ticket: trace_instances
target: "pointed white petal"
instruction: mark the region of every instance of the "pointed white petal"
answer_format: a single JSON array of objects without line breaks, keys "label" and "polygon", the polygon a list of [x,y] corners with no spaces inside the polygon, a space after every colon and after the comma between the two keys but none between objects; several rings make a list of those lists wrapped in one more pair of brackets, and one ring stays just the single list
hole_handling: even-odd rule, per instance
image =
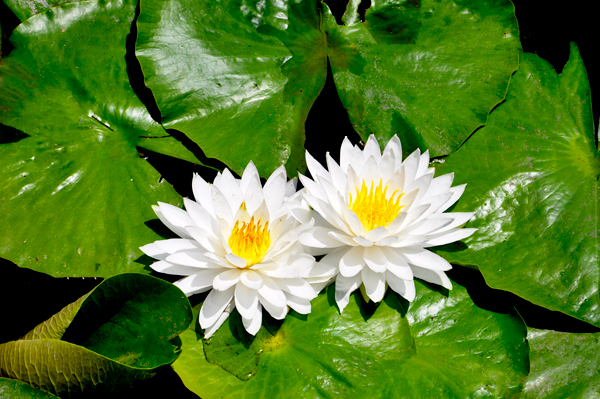
[{"label": "pointed white petal", "polygon": [[208,295],[203,304],[200,313],[199,320],[201,328],[207,329],[217,322],[220,316],[231,301],[234,295],[235,289],[236,288],[232,287],[225,291],[212,290]]},{"label": "pointed white petal", "polygon": [[286,299],[286,295],[281,288],[274,280],[267,276],[263,275],[263,284],[257,291],[265,301],[267,301],[276,306],[280,307],[285,305],[287,301]]},{"label": "pointed white petal", "polygon": [[227,319],[234,308],[234,304],[231,300],[223,312],[212,326],[204,330],[204,338],[207,339],[211,337],[221,326]]},{"label": "pointed white petal", "polygon": [[331,229],[323,227],[315,227],[304,230],[298,237],[298,240],[301,244],[312,247],[319,248],[335,248],[344,245],[342,242],[330,236],[328,233],[332,231]]},{"label": "pointed white petal", "polygon": [[275,214],[278,212],[282,205],[285,193],[287,178],[285,167],[282,165],[273,172],[263,187],[263,194],[270,214]]},{"label": "pointed white petal", "polygon": [[166,260],[172,263],[195,268],[197,273],[199,269],[214,268],[221,267],[210,260],[204,257],[203,252],[197,251],[186,251],[178,252],[168,256]]},{"label": "pointed white petal", "polygon": [[258,300],[258,295],[256,290],[249,288],[243,284],[237,284],[235,287],[235,296],[234,294],[235,305],[239,312],[242,317],[248,319],[252,319],[259,305]]},{"label": "pointed white petal", "polygon": [[247,264],[246,260],[232,253],[230,254],[225,255],[225,257],[230,263],[239,268],[244,268],[248,265]]},{"label": "pointed white petal", "polygon": [[389,153],[393,154],[395,159],[398,162],[394,165],[394,170],[396,170],[396,164],[398,167],[402,160],[402,150],[401,143],[397,135],[394,135],[388,142],[384,150],[384,156]]},{"label": "pointed white petal", "polygon": [[365,145],[363,153],[364,153],[365,159],[367,159],[372,156],[376,161],[378,164],[381,158],[381,152],[379,144],[376,138],[373,134],[371,134],[368,139],[366,144]]},{"label": "pointed white petal", "polygon": [[454,187],[452,187],[448,190],[452,193],[452,197],[444,204],[438,209],[437,213],[442,213],[457,202],[464,192],[466,187],[466,184],[465,184]]},{"label": "pointed white petal", "polygon": [[420,267],[434,270],[443,271],[452,269],[452,266],[445,259],[434,253],[427,250],[423,249],[416,248],[412,249],[405,248],[402,252],[402,256],[407,260],[409,264]]},{"label": "pointed white petal", "polygon": [[354,237],[353,240],[359,245],[365,247],[371,247],[373,244],[373,242],[363,237],[357,236],[359,237]]},{"label": "pointed white petal", "polygon": [[309,194],[314,197],[326,202],[328,201],[326,194],[323,188],[317,183],[305,176],[299,173],[299,178],[301,182],[306,190],[307,194]]},{"label": "pointed white petal", "polygon": [[453,219],[451,224],[440,229],[436,234],[447,231],[453,230],[461,227],[465,225],[473,216],[475,212],[451,212],[447,213],[438,213],[434,214],[429,217],[430,219],[441,218],[447,218],[449,217]]},{"label": "pointed white petal", "polygon": [[419,163],[419,164],[416,175],[416,179],[426,174],[428,170],[429,160],[430,159],[429,154],[429,150],[427,150],[420,156]]},{"label": "pointed white petal", "polygon": [[365,237],[366,239],[374,242],[378,241],[383,238],[387,237],[389,235],[389,231],[384,227],[380,226],[366,233]]},{"label": "pointed white petal", "polygon": [[442,194],[447,193],[451,186],[454,177],[454,173],[450,173],[434,178],[431,183],[428,190],[423,198],[427,198]]},{"label": "pointed white petal", "polygon": [[450,290],[453,288],[452,283],[443,271],[433,270],[425,268],[417,267],[413,266],[413,272],[415,277],[419,278],[434,284],[440,285]]},{"label": "pointed white petal", "polygon": [[244,193],[244,201],[246,208],[247,212],[251,215],[255,214],[254,213],[264,201],[263,189],[260,180],[259,176],[252,176]]},{"label": "pointed white petal", "polygon": [[358,274],[362,269],[365,265],[365,248],[360,246],[352,248],[342,256],[339,262],[339,270],[341,275],[345,277],[352,277]]},{"label": "pointed white petal", "polygon": [[329,172],[315,159],[310,155],[308,151],[305,152],[306,158],[307,167],[314,181],[320,183],[322,179],[326,180],[331,181],[331,178]]},{"label": "pointed white petal", "polygon": [[326,160],[329,172],[331,177],[331,181],[333,185],[337,190],[338,192],[343,193],[347,190],[347,177],[342,169],[328,153],[326,155]]},{"label": "pointed white petal", "polygon": [[379,168],[383,182],[386,186],[388,181],[394,175],[395,169],[395,156],[392,152],[388,151],[383,154],[383,155],[379,164]]},{"label": "pointed white petal", "polygon": [[355,276],[351,277],[345,277],[341,275],[338,275],[335,282],[336,286],[335,298],[341,313],[343,312],[344,308],[348,305],[349,301],[350,294],[358,288],[362,283],[362,277],[360,273]]},{"label": "pointed white petal", "polygon": [[234,214],[229,202],[226,198],[223,192],[214,184],[210,186],[211,188],[212,201],[214,210],[217,217],[226,221],[229,225],[233,225],[233,216]]},{"label": "pointed white petal", "polygon": [[407,234],[403,234],[398,236],[397,235],[398,239],[396,242],[389,244],[389,247],[394,248],[401,248],[414,246],[418,246],[423,247],[428,241],[427,236],[423,235],[414,235],[411,233]]},{"label": "pointed white petal", "polygon": [[360,185],[364,180],[366,187],[370,189],[372,182],[376,187],[379,182],[381,178],[381,174],[379,171],[378,162],[373,156],[369,156],[366,160],[365,164],[359,176]]},{"label": "pointed white petal", "polygon": [[472,235],[478,229],[472,228],[459,228],[454,230],[448,231],[435,235],[427,241],[427,244],[423,247],[430,247],[434,246],[443,245],[457,241],[459,241]]},{"label": "pointed white petal", "polygon": [[414,200],[414,204],[421,204],[424,196],[428,189],[433,178],[433,174],[425,174],[406,186],[406,192],[410,192],[416,190],[418,190],[417,194]]},{"label": "pointed white petal", "polygon": [[211,190],[210,186],[202,177],[197,174],[193,174],[192,189],[196,202],[200,204],[210,215],[214,217],[215,215],[212,203]]},{"label": "pointed white petal", "polygon": [[259,302],[257,308],[252,318],[249,319],[242,316],[243,325],[247,332],[252,335],[256,335],[260,328],[262,323],[262,307]]},{"label": "pointed white petal", "polygon": [[160,202],[158,202],[159,206],[152,206],[153,210],[162,222],[172,231],[183,238],[191,238],[184,228],[185,226],[194,225],[193,221],[185,211],[172,205]]},{"label": "pointed white petal", "polygon": [[140,250],[146,254],[147,255],[155,259],[161,260],[165,260],[168,253],[163,250],[157,245],[155,243],[151,243],[140,247]]},{"label": "pointed white petal", "polygon": [[242,192],[240,188],[240,184],[239,180],[234,177],[229,170],[230,169],[225,168],[221,176],[220,183],[218,187],[228,202],[230,208],[233,214],[239,208],[243,200],[243,196]]},{"label": "pointed white petal", "polygon": [[318,295],[313,288],[304,279],[300,278],[290,278],[288,279],[282,279],[278,282],[281,288],[285,291],[297,296],[308,299],[313,299]]},{"label": "pointed white petal", "polygon": [[220,271],[217,269],[209,269],[189,276],[175,282],[173,284],[179,288],[188,296],[197,293],[206,291],[212,287],[212,282],[215,275]]},{"label": "pointed white petal", "polygon": [[420,154],[420,149],[417,149],[412,153],[403,161],[402,165],[404,166],[405,178],[405,185],[407,186],[415,180],[418,168],[421,152]]},{"label": "pointed white petal", "polygon": [[340,166],[343,172],[347,172],[348,166],[351,163],[353,155],[353,147],[349,139],[345,137],[342,143],[340,154]]},{"label": "pointed white petal", "polygon": [[297,188],[298,178],[294,177],[287,182],[285,188],[285,193],[284,197],[286,198],[290,198],[294,196],[297,192]]},{"label": "pointed white petal", "polygon": [[250,289],[257,290],[263,285],[263,280],[260,274],[254,271],[250,270],[243,270],[240,277],[240,282]]},{"label": "pointed white petal", "polygon": [[[387,268],[387,260],[382,251],[378,246],[372,246],[364,249],[364,259],[368,267],[373,271],[377,273],[383,273]],[[364,275],[363,278],[364,281]]]},{"label": "pointed white petal", "polygon": [[363,168],[366,161],[366,158],[362,151],[358,146],[354,146],[353,149],[353,154],[352,159],[350,163],[359,176]]},{"label": "pointed white petal", "polygon": [[246,167],[242,175],[240,183],[240,189],[244,196],[252,180],[255,179],[260,182],[260,177],[256,167],[251,160]]},{"label": "pointed white petal", "polygon": [[226,270],[216,275],[212,282],[213,288],[220,291],[224,291],[235,285],[240,281],[240,277],[241,271],[238,269],[220,269],[222,270]]},{"label": "pointed white petal", "polygon": [[155,271],[161,273],[173,275],[190,276],[198,273],[198,269],[196,268],[174,264],[166,261],[157,261],[149,266]]},{"label": "pointed white petal", "polygon": [[403,229],[402,234],[406,234],[409,233],[413,235],[423,235],[432,234],[443,227],[447,226],[452,222],[451,218],[444,219],[444,218],[429,219],[425,218],[418,222],[414,223],[410,226]]},{"label": "pointed white petal", "polygon": [[[209,231],[197,226],[187,226],[185,229],[189,236],[190,236],[197,242],[197,246],[202,248],[203,250],[211,252],[216,253],[223,256],[226,252],[222,244],[222,240],[214,237]],[[220,231],[219,234],[220,237]]]},{"label": "pointed white petal", "polygon": [[292,309],[298,313],[303,314],[309,314],[311,311],[311,307],[310,300],[303,298],[298,297],[288,293],[286,296],[287,301],[287,305]]},{"label": "pointed white petal", "polygon": [[339,232],[333,231],[329,231],[327,234],[332,238],[338,241],[343,244],[351,246],[357,246],[352,237],[342,233],[338,231]]},{"label": "pointed white petal", "polygon": [[283,305],[278,305],[274,304],[267,300],[258,292],[259,301],[263,308],[274,318],[278,320],[284,319],[287,314],[288,308],[285,300]]},{"label": "pointed white petal", "polygon": [[370,299],[374,302],[379,302],[382,300],[385,293],[386,286],[385,281],[385,273],[377,273],[373,271],[369,268],[362,268],[361,274],[366,293]]},{"label": "pointed white petal", "polygon": [[186,208],[187,212],[194,223],[194,225],[206,230],[216,237],[219,233],[218,228],[216,221],[201,205],[196,202],[186,198],[184,198],[184,204]]},{"label": "pointed white petal", "polygon": [[388,246],[398,241],[398,236],[391,236],[382,239],[376,242],[375,241],[375,245],[382,247]]},{"label": "pointed white petal", "polygon": [[413,280],[413,273],[411,268],[406,260],[398,254],[396,250],[389,248],[381,248],[387,260],[387,270],[391,272],[396,276],[405,280]]},{"label": "pointed white petal", "polygon": [[385,275],[388,284],[390,288],[410,302],[414,300],[416,292],[413,280],[406,280],[398,277],[389,271],[387,271]]}]

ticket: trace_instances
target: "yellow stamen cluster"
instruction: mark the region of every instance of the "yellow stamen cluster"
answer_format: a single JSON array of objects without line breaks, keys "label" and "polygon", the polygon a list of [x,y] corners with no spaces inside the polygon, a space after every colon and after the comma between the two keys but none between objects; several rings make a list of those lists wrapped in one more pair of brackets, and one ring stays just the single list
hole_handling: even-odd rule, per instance
[{"label": "yellow stamen cluster", "polygon": [[260,262],[271,244],[270,233],[268,229],[269,222],[267,221],[264,227],[261,226],[262,222],[255,223],[253,215],[249,223],[243,222],[241,228],[239,225],[240,221],[236,221],[228,242],[231,249],[234,254],[246,260],[248,267]]},{"label": "yellow stamen cluster", "polygon": [[394,198],[400,190],[396,190],[388,199],[386,196],[388,186],[383,187],[382,178],[376,188],[372,181],[370,189],[368,189],[363,179],[360,190],[356,186],[356,197],[355,201],[350,193],[349,209],[355,212],[359,218],[366,232],[379,227],[387,227],[400,213],[404,205],[400,206],[400,201],[404,193],[399,194],[394,202]]}]

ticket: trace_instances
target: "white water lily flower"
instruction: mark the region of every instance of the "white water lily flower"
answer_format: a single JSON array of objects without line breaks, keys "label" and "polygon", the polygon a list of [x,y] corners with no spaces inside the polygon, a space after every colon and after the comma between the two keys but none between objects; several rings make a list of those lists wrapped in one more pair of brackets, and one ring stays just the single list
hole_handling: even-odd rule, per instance
[{"label": "white water lily flower", "polygon": [[287,183],[286,172],[283,166],[274,171],[263,187],[255,166],[251,161],[240,179],[235,178],[228,169],[218,174],[212,185],[195,174],[192,185],[195,201],[184,198],[185,210],[163,203],[152,207],[160,220],[181,238],[158,241],[140,248],[143,252],[159,261],[150,266],[157,272],[188,276],[174,283],[188,296],[211,290],[203,303],[199,317],[200,326],[205,329],[205,338],[210,337],[227,318],[235,307],[240,313],[245,329],[254,336],[261,326],[263,308],[275,319],[284,319],[289,307],[302,314],[310,314],[310,302],[317,294],[309,283],[323,280],[319,275],[311,279],[315,259],[304,252],[297,239],[304,226],[291,215],[290,210],[301,206],[299,201],[294,199],[296,179]]},{"label": "white water lily flower", "polygon": [[317,213],[314,226],[303,231],[298,238],[300,242],[311,249],[312,255],[327,254],[318,264],[320,268],[327,268],[335,275],[336,299],[341,312],[349,302],[350,293],[359,288],[374,302],[382,301],[388,285],[396,292],[411,302],[415,296],[414,277],[452,289],[452,284],[444,272],[452,268],[448,262],[426,248],[456,241],[470,236],[476,229],[461,228],[474,213],[442,213],[458,200],[464,191],[465,185],[452,187],[453,173],[433,178],[434,168],[428,168],[429,154],[416,150],[402,162],[401,142],[396,135],[390,140],[382,154],[376,138],[371,134],[363,150],[345,140],[341,146],[340,166],[327,154],[328,171],[306,152],[307,166],[314,180],[300,175],[301,181],[305,187],[304,198]]}]

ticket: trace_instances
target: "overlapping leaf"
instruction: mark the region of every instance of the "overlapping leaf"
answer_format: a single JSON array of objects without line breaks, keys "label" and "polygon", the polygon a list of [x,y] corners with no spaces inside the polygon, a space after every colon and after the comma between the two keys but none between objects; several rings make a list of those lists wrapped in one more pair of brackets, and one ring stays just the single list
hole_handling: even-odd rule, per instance
[{"label": "overlapping leaf", "polygon": [[4,399],[52,399],[57,397],[47,392],[36,389],[30,385],[17,380],[6,378],[0,378],[0,396]]},{"label": "overlapping leaf", "polygon": [[540,330],[529,328],[528,338],[531,348],[531,371],[524,385],[523,392],[520,397],[524,399],[531,398],[539,399],[544,398],[592,398],[600,395],[600,355],[598,350],[600,343],[600,333],[567,333],[548,330]]},{"label": "overlapping leaf", "polygon": [[332,18],[328,18],[328,40],[332,48],[330,58],[336,86],[343,104],[348,109],[350,120],[365,142],[371,132],[385,144],[395,133],[399,136],[407,154],[417,148],[428,149],[433,156],[446,155],[456,150],[475,129],[485,123],[489,111],[504,98],[510,76],[518,66],[519,34],[512,3],[508,0],[419,0],[415,1],[389,0],[373,2],[366,12],[364,22],[360,22],[357,12],[360,1],[353,0],[349,5],[343,19],[346,26],[337,26]]},{"label": "overlapping leaf", "polygon": [[417,281],[417,299],[409,306],[390,291],[380,305],[366,304],[355,293],[349,306],[340,315],[333,299],[333,287],[312,301],[312,312],[307,318],[291,312],[282,324],[267,323],[254,339],[244,334],[239,317],[235,312],[210,341],[203,341],[202,334],[190,329],[182,334],[183,353],[173,366],[188,388],[205,399],[227,396],[284,398],[290,395],[300,398],[331,397],[405,398],[426,397],[498,397],[517,392],[528,369],[528,348],[525,338],[526,330],[518,315],[493,313],[476,307],[464,288],[458,285],[446,296]]},{"label": "overlapping leaf", "polygon": [[142,5],[138,25],[139,33],[136,45],[136,54],[141,63],[147,85],[152,89],[161,112],[164,126],[182,131],[200,146],[207,156],[221,160],[236,172],[241,172],[251,159],[263,176],[270,174],[275,168],[284,163],[291,174],[304,167],[304,124],[310,107],[324,85],[326,74],[325,40],[320,28],[319,3],[313,0],[295,1],[247,1],[147,0]]},{"label": "overlapping leaf", "polygon": [[160,175],[137,154],[136,145],[144,146],[149,143],[152,150],[157,144],[165,154],[186,157],[187,152],[154,121],[130,87],[125,60],[125,44],[135,12],[136,0],[120,2],[80,2],[68,4],[34,16],[19,26],[11,37],[16,49],[0,66],[0,174],[4,177],[0,193],[2,234],[0,238],[0,255],[26,267],[57,276],[109,276],[122,272],[144,270],[143,265],[132,262],[142,254],[138,247],[159,238],[144,222],[155,218],[150,205],[158,200],[177,204],[181,200],[166,182],[159,182]]},{"label": "overlapping leaf", "polygon": [[486,126],[469,139],[464,146],[439,167],[441,173],[455,172],[455,184],[468,183],[466,191],[454,211],[476,211],[468,226],[479,228],[476,233],[463,241],[469,248],[453,252],[441,252],[449,261],[478,266],[490,287],[512,292],[540,306],[559,311],[596,325],[600,325],[600,272],[598,251],[599,208],[600,200],[598,182],[600,163],[595,145],[589,86],[585,69],[576,46],[572,44],[569,62],[558,76],[548,63],[534,55],[524,54],[519,70],[514,76],[505,102],[492,113]]},{"label": "overlapping leaf", "polygon": [[62,396],[71,396],[82,392],[102,394],[130,385],[136,381],[147,379],[154,375],[157,369],[174,361],[179,353],[178,334],[190,325],[192,314],[191,306],[185,295],[176,287],[159,279],[139,274],[123,274],[106,280],[84,297],[68,306],[19,340],[0,345],[0,376],[17,379],[40,389]]}]

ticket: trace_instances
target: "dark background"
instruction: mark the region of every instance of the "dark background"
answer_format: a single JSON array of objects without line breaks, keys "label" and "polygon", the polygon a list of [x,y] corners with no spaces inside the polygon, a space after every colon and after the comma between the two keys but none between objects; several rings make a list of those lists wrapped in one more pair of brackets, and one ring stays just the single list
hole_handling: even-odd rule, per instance
[{"label": "dark background", "polygon": [[[554,0],[513,0],[520,29],[521,42],[525,52],[532,52],[549,61],[560,74],[569,57],[569,43],[573,41],[577,43],[587,70],[592,90],[592,102],[596,98],[600,99],[600,80],[598,72],[598,45],[600,34],[597,28],[597,13],[592,11],[592,1],[561,2]],[[102,279],[84,278],[53,278],[43,274],[20,268],[8,261],[0,259],[0,293],[1,313],[0,343],[15,339],[94,287]],[[508,304],[515,305],[529,326],[563,331],[590,332],[599,330],[562,314],[540,308],[510,294],[489,289],[478,272],[458,267],[449,273],[455,281],[467,286],[477,305],[492,310],[502,308]],[[323,164],[325,151],[329,151],[337,157],[341,142],[346,135],[356,144],[359,140],[349,122],[347,114],[341,104],[329,73],[326,85],[313,107],[306,123],[306,148],[314,155],[322,154]],[[209,181],[214,177],[214,171],[156,154],[149,154],[149,160],[181,195],[191,196],[190,181],[192,172],[200,173]],[[135,394],[166,392],[173,398],[197,397],[185,389],[174,372],[167,370],[157,377],[136,388]],[[9,34],[19,22],[10,9],[0,2],[0,23],[2,27],[2,57],[8,55],[12,47],[8,41]],[[154,107],[148,91],[143,85],[143,77],[137,67],[133,66],[129,72],[133,87],[150,109]],[[199,148],[174,130],[173,134],[195,149],[205,163],[222,168],[221,162],[204,158]],[[343,14],[346,2],[329,0],[328,4],[337,18]],[[597,130],[600,105],[594,108],[594,121]],[[130,39],[128,46],[133,48],[134,42]],[[132,392],[128,391],[121,394],[129,396]],[[134,57],[131,50],[127,57]]]}]

